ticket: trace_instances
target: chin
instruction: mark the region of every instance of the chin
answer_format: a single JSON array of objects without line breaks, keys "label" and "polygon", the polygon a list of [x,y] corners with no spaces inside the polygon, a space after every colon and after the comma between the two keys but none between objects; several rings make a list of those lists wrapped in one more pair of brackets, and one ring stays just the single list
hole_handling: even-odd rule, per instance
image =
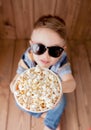
[{"label": "chin", "polygon": [[38,65],[43,68],[49,68],[49,66]]},{"label": "chin", "polygon": [[45,68],[49,68],[50,66],[49,65],[39,64],[38,64],[40,67]]}]

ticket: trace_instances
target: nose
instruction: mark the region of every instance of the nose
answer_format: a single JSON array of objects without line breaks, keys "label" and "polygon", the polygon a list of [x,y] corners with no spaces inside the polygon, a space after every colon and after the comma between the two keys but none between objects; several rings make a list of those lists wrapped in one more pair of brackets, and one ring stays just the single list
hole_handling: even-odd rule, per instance
[{"label": "nose", "polygon": [[46,51],[42,54],[45,59],[48,59],[50,57],[48,51],[48,49],[46,49]]}]

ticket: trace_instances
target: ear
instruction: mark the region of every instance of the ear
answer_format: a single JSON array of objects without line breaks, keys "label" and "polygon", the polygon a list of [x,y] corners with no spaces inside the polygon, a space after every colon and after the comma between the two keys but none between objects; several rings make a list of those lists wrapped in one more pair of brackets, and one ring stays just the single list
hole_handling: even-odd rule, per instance
[{"label": "ear", "polygon": [[32,41],[30,39],[29,42],[30,46],[32,43]]},{"label": "ear", "polygon": [[67,45],[64,45],[63,49],[64,47],[64,51],[67,51]]}]

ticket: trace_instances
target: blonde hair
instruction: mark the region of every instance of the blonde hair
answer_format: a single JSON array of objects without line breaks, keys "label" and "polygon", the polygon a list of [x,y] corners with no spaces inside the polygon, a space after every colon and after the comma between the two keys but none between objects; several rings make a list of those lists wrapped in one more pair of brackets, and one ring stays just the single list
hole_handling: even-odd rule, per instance
[{"label": "blonde hair", "polygon": [[35,22],[34,27],[34,29],[41,28],[47,28],[51,29],[56,32],[57,32],[59,36],[65,40],[66,40],[66,26],[65,21],[61,18],[57,16],[47,15],[41,17]]}]

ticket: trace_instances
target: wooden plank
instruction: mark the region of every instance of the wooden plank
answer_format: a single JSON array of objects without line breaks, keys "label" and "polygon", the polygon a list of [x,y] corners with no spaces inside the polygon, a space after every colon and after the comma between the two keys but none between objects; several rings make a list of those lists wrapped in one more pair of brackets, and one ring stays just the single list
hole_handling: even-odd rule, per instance
[{"label": "wooden plank", "polygon": [[77,22],[79,15],[80,8],[81,2],[81,0],[72,0],[74,1],[68,0],[67,4],[67,8],[66,19],[67,30],[67,34],[69,39],[73,39],[74,38],[73,36],[75,29],[76,24],[77,26]]},{"label": "wooden plank", "polygon": [[30,39],[30,35],[32,31],[33,27],[33,20],[34,22],[33,16],[34,18],[33,13],[34,13],[33,10],[33,0],[29,0],[25,1],[27,0],[22,0],[22,5],[23,13],[24,27],[23,25],[25,34],[24,38],[26,39]]},{"label": "wooden plank", "polygon": [[0,40],[0,62],[1,60],[0,65],[0,129],[2,130],[6,130],[7,120],[8,111],[9,97],[9,87],[10,77],[12,65],[13,53],[13,41],[7,40]]},{"label": "wooden plank", "polygon": [[91,39],[91,30],[90,32],[91,28],[91,17],[89,17],[89,16],[91,12],[91,1],[89,0],[85,1],[87,0],[82,0],[84,1],[80,3],[80,7],[79,14],[77,20],[76,27],[75,25],[73,35],[74,39],[82,39],[86,40],[87,39]]},{"label": "wooden plank", "polygon": [[[7,129],[8,130],[12,129],[14,130],[18,129],[16,130],[23,130],[27,129],[25,130],[30,130],[31,126],[31,120],[30,122],[31,116],[28,114],[27,114],[24,112],[20,110],[19,109],[15,104],[14,98],[12,94],[10,92],[9,107],[9,112],[8,116]],[[26,47],[26,42],[22,40],[18,41],[16,41],[15,46],[15,53],[13,63],[12,72],[11,79],[15,74],[18,62],[23,52],[25,51]]]},{"label": "wooden plank", "polygon": [[15,21],[15,25],[16,35],[17,39],[24,39],[25,37],[24,24],[23,14],[22,1],[16,0],[12,0],[12,6],[14,14]]},{"label": "wooden plank", "polygon": [[60,125],[62,130],[66,130],[66,126],[65,119],[66,121],[65,116],[66,118],[65,109],[64,111],[62,117],[60,121]]},{"label": "wooden plank", "polygon": [[1,85],[0,88],[0,129],[6,130],[7,119],[8,107],[8,103],[9,93],[8,88],[3,88],[3,90]]},{"label": "wooden plank", "polygon": [[89,40],[84,42],[85,49],[86,49],[89,62],[91,68],[91,40]]},{"label": "wooden plank", "polygon": [[[84,49],[83,44],[79,43],[82,41],[78,42],[78,40],[76,44],[76,42],[71,42],[71,51],[70,49],[71,53],[72,62],[75,78],[77,83],[76,94],[77,108],[79,128],[81,130],[88,130],[91,126],[90,121],[91,119],[89,118],[91,118],[89,114],[91,106],[89,106],[90,95],[91,95],[89,91],[90,85],[87,89],[87,87],[91,81],[91,79],[89,78],[91,78],[91,74],[89,73],[90,71],[89,65],[85,51],[85,47]],[[85,77],[87,76],[90,76],[90,77]],[[86,66],[86,70],[85,68]],[[88,95],[89,93],[89,97]]]},{"label": "wooden plank", "polygon": [[15,48],[14,55],[13,63],[12,74],[11,79],[12,79],[16,72],[17,66],[18,66],[18,62],[20,59],[22,55],[27,48],[27,41],[25,40],[15,40],[15,46],[14,50]]},{"label": "wooden plank", "polygon": [[[12,64],[10,63],[12,63],[13,55],[13,43],[15,43],[11,40],[0,40],[0,55],[1,59],[0,66],[0,75],[1,81],[0,82],[1,86],[5,87],[6,89],[8,84],[9,86],[9,83],[8,83],[10,79],[10,76]],[[9,77],[8,75],[9,73]],[[5,78],[6,77],[8,78]]]},{"label": "wooden plank", "polygon": [[3,14],[2,5],[2,1],[0,0],[0,38],[1,40],[4,36],[4,32],[5,34],[4,30],[3,19]]},{"label": "wooden plank", "polygon": [[72,0],[67,0],[61,1],[63,0],[59,0],[57,1],[56,10],[56,15],[57,15],[64,19],[66,23],[67,29],[68,38],[71,39],[73,39],[72,34],[73,36],[74,29],[77,23],[77,19],[79,15],[80,6],[81,2],[81,0],[76,0],[70,1]]},{"label": "wooden plank", "polygon": [[[66,110],[65,110],[65,122],[64,124],[66,128],[64,130],[66,129],[66,130],[69,130],[70,129],[70,130],[79,130],[79,126],[78,126],[78,117],[77,117],[77,110],[76,110],[76,100],[75,100],[75,92],[72,93],[66,94],[66,97],[67,97],[67,106],[66,106]],[[65,124],[66,124],[66,125]]]},{"label": "wooden plank", "polygon": [[[46,2],[45,4],[45,1],[41,0],[34,0],[34,21],[36,21],[40,16],[48,14],[54,14],[55,12],[55,6],[56,8],[55,4],[56,6],[56,0],[46,0]],[[44,5],[46,4],[46,6]]]},{"label": "wooden plank", "polygon": [[[84,98],[84,102],[88,117],[89,121],[88,120],[89,126],[90,128],[91,126],[91,75],[90,70],[91,72],[91,65],[90,67],[88,56],[86,52],[84,44],[81,44],[79,47],[80,52],[79,50],[80,54],[79,52],[80,55],[79,60],[81,62],[80,67],[81,78],[83,87]],[[84,65],[85,67],[87,69],[84,69]]]},{"label": "wooden plank", "polygon": [[32,123],[31,130],[43,130],[44,124],[43,123],[43,119],[41,118],[36,118],[32,117]]},{"label": "wooden plank", "polygon": [[12,5],[10,0],[2,0],[2,4],[3,16],[2,15],[3,19],[4,30],[3,30],[5,34],[4,38],[5,38],[8,39],[6,38],[10,39],[8,38],[15,39],[16,38],[15,31],[15,26],[13,12]]},{"label": "wooden plank", "polygon": [[[81,39],[83,38],[87,40],[91,40],[91,17],[88,16],[91,14],[91,0],[88,0],[88,2],[84,0],[84,2],[82,6],[83,6],[83,9],[81,13],[82,13],[82,18],[83,16],[82,22],[84,20],[83,24],[83,28],[82,32]],[[84,27],[87,27],[85,29],[84,31]],[[86,10],[86,11],[85,12],[85,10]],[[80,14],[79,13],[79,15],[80,15]],[[88,26],[86,26],[86,25],[87,25]]]},{"label": "wooden plank", "polygon": [[3,8],[2,6],[3,10],[3,18],[4,22],[7,22],[5,23],[10,24],[14,26],[14,19],[12,9],[12,4],[10,0],[2,0],[2,4]]},{"label": "wooden plank", "polygon": [[62,1],[63,0],[57,0],[55,14],[57,15],[65,20],[66,18],[66,14],[68,10],[67,9],[67,1],[66,0]]}]

